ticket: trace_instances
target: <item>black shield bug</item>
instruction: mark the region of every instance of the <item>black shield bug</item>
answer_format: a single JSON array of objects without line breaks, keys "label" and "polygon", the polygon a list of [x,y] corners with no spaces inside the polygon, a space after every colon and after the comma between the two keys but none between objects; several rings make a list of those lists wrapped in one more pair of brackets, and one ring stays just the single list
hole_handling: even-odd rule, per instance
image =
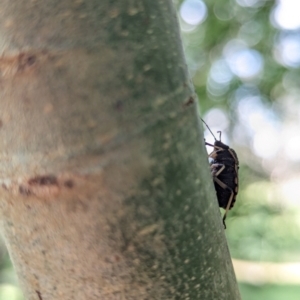
[{"label": "black shield bug", "polygon": [[214,148],[212,152],[208,155],[212,160],[210,163],[210,167],[218,200],[219,206],[225,209],[223,220],[224,228],[226,229],[225,221],[227,213],[234,205],[238,191],[238,175],[239,163],[238,158],[236,152],[227,145],[221,142],[221,135],[221,131],[218,131],[220,134],[219,140],[217,140],[209,127],[203,119],[201,119],[215,139],[214,145],[205,142],[205,144]]}]

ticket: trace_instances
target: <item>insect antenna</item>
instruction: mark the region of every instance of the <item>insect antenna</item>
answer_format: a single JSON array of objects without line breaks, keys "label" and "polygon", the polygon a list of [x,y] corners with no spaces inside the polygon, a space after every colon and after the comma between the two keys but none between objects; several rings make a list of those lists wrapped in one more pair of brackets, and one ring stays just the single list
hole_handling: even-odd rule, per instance
[{"label": "insect antenna", "polygon": [[205,121],[200,117],[200,118],[202,121],[206,126],[216,141],[217,141],[217,140],[213,133]]},{"label": "insect antenna", "polygon": [[221,141],[221,137],[222,131],[217,131],[218,134],[219,132],[219,141]]}]

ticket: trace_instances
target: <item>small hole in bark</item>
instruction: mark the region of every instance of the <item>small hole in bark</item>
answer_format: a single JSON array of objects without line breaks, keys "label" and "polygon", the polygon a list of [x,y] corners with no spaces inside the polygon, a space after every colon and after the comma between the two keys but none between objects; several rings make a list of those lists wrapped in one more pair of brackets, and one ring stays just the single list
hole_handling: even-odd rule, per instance
[{"label": "small hole in bark", "polygon": [[32,55],[30,56],[28,56],[27,60],[27,64],[30,66],[34,64],[36,61],[36,57]]}]

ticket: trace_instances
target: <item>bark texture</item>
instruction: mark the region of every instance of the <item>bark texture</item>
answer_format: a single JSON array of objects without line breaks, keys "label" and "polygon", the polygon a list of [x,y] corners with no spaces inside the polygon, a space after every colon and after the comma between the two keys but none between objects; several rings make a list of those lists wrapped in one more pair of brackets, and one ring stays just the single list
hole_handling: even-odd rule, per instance
[{"label": "bark texture", "polygon": [[213,185],[211,181],[194,92],[187,73],[175,12],[171,1],[135,0],[89,0],[51,0],[47,1],[1,0],[0,21],[1,50],[0,67],[0,155],[1,163],[0,210],[3,233],[23,290],[27,299],[49,300],[54,299],[240,299],[224,234]]}]

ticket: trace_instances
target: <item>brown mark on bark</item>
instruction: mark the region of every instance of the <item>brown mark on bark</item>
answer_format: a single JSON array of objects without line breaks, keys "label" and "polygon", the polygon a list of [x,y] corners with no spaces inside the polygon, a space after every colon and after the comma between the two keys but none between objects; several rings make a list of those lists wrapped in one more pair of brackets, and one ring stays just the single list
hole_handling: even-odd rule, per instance
[{"label": "brown mark on bark", "polygon": [[50,58],[50,54],[44,51],[30,51],[26,52],[22,52],[15,55],[4,55],[0,57],[0,78],[10,78],[18,74],[23,74],[24,72],[31,71],[35,70],[38,64],[39,63],[46,60]]},{"label": "brown mark on bark", "polygon": [[27,68],[28,68],[32,66],[36,63],[37,57],[36,59],[36,55],[28,53],[20,53],[18,56],[18,71],[23,71]]},{"label": "brown mark on bark", "polygon": [[44,300],[43,299],[41,295],[40,291],[36,290],[37,296],[38,294],[38,299],[40,300]]},{"label": "brown mark on bark", "polygon": [[28,180],[28,184],[31,185],[48,185],[46,186],[53,185],[58,185],[58,183],[57,178],[53,175],[45,175],[43,176],[37,176],[32,178]]},{"label": "brown mark on bark", "polygon": [[49,174],[50,175],[41,175],[30,178],[28,181],[24,183],[19,185],[19,193],[24,196],[30,196],[34,195],[40,197],[50,197],[56,195],[59,191],[59,183],[57,177],[53,175]]},{"label": "brown mark on bark", "polygon": [[62,188],[72,189],[75,185],[75,182],[73,178],[65,178],[65,176],[56,176],[52,174],[48,174],[46,175],[39,175],[35,176],[23,181],[23,183],[18,183],[18,192],[23,196],[27,197],[31,196],[44,197],[48,198],[56,195],[60,192]]}]

